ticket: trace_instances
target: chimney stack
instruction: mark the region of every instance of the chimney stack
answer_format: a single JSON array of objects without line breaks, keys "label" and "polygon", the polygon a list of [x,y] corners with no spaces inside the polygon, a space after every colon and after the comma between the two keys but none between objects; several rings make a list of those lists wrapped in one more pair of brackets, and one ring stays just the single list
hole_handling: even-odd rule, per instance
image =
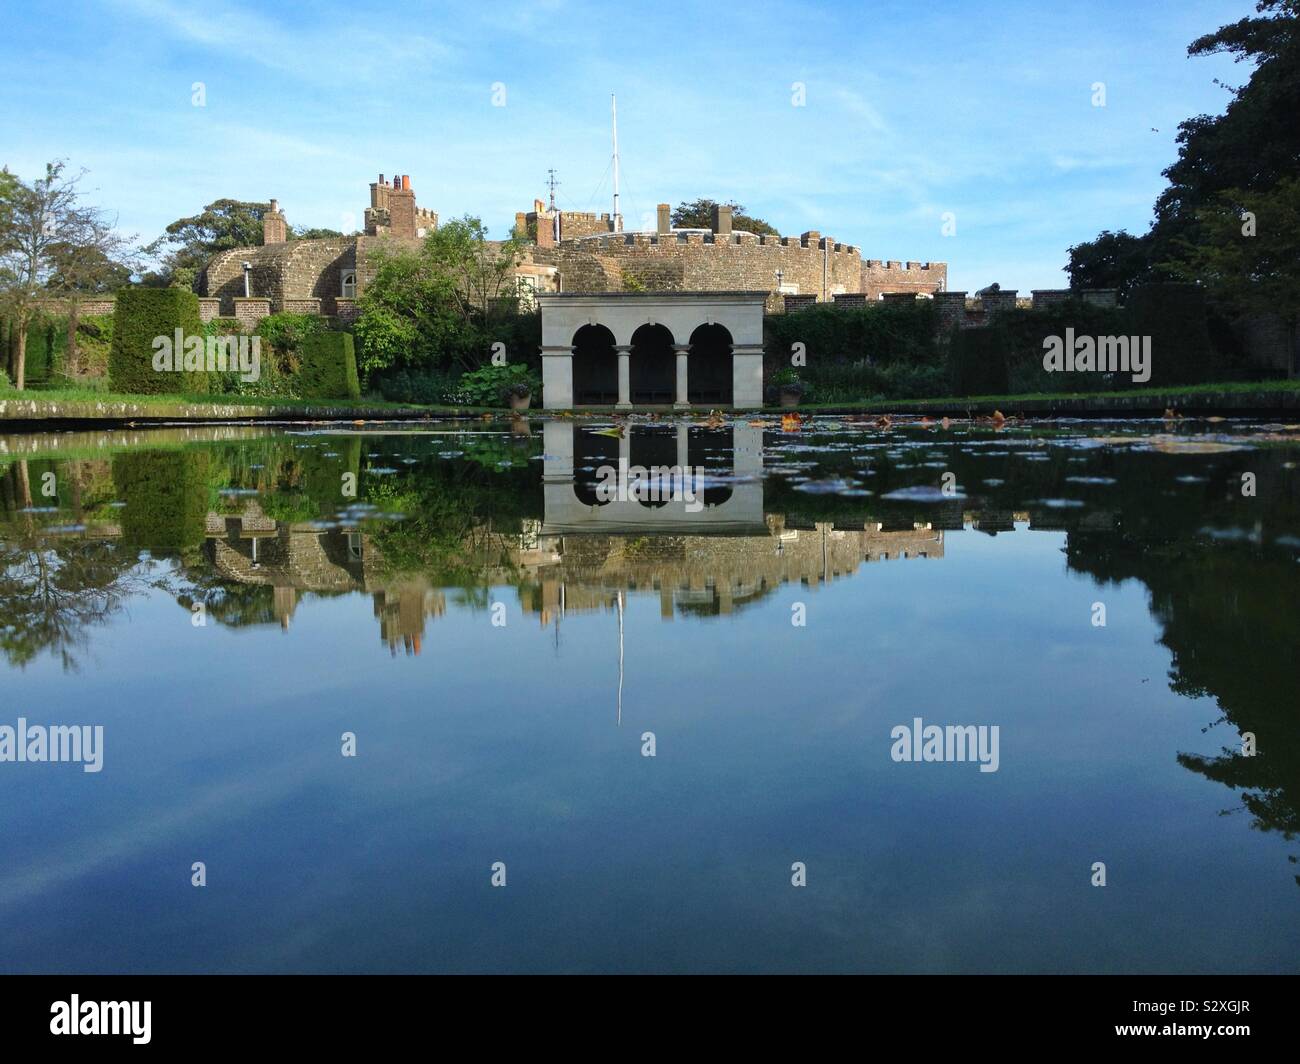
[{"label": "chimney stack", "polygon": [[657,204],[657,213],[656,230],[659,235],[666,235],[671,233],[671,213],[669,204],[663,203]]},{"label": "chimney stack", "polygon": [[716,204],[712,209],[712,230],[714,234],[730,236],[732,230],[732,206]]},{"label": "chimney stack", "polygon": [[284,214],[279,208],[278,201],[272,198],[268,209],[263,215],[263,244],[268,245],[286,242],[288,238],[287,225]]}]

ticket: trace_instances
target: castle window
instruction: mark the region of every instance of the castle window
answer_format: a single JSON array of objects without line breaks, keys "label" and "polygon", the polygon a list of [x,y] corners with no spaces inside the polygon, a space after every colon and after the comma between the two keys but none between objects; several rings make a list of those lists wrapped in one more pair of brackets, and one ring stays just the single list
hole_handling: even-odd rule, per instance
[{"label": "castle window", "polygon": [[356,271],[353,269],[346,269],[341,271],[341,296],[347,298],[356,298]]}]

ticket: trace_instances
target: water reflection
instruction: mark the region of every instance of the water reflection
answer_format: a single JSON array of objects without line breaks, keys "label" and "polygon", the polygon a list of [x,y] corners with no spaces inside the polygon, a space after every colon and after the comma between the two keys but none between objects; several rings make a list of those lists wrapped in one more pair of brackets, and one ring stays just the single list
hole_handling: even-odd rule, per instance
[{"label": "water reflection", "polygon": [[[25,669],[48,653],[67,671],[84,663],[96,630],[125,623],[133,601],[163,597],[183,616],[201,607],[207,624],[292,634],[298,620],[327,601],[366,596],[371,644],[397,658],[416,657],[439,627],[505,598],[558,644],[564,619],[607,613],[619,660],[617,716],[622,718],[625,614],[631,601],[657,598],[659,618],[716,626],[772,623],[763,612],[783,588],[818,589],[854,579],[861,624],[887,624],[911,577],[881,600],[875,566],[943,567],[953,578],[930,604],[936,616],[964,596],[1062,594],[1066,586],[970,590],[973,570],[950,561],[955,537],[1010,537],[1025,547],[1059,540],[1064,573],[1095,594],[1140,581],[1169,657],[1169,688],[1185,698],[1214,698],[1222,716],[1204,722],[1221,753],[1168,751],[1185,769],[1231,789],[1251,827],[1292,841],[1300,827],[1300,746],[1293,653],[1300,642],[1300,483],[1293,429],[1274,425],[1023,426],[814,424],[795,434],[768,422],[624,424],[559,420],[319,433],[258,429],[13,437],[0,440],[0,651],[10,669]],[[602,469],[697,470],[698,499],[601,495]],[[846,664],[858,654],[852,630],[817,633]],[[1240,735],[1258,736],[1258,755],[1242,756]],[[1259,484],[1253,497],[1240,490],[1246,472]]]}]

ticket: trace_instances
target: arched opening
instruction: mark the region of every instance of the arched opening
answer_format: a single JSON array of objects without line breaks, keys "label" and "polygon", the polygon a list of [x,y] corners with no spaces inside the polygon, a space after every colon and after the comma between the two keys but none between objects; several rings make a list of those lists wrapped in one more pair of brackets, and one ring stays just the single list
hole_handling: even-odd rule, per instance
[{"label": "arched opening", "polygon": [[730,426],[713,429],[693,425],[688,432],[688,464],[692,470],[702,470],[706,485],[702,493],[702,500],[705,506],[720,505],[730,499],[733,493],[732,486],[727,483],[715,484],[710,482],[717,478],[729,478],[734,474],[735,456],[735,446],[734,429]]},{"label": "arched opening", "polygon": [[[628,485],[640,505],[655,508],[667,505],[681,489],[675,428],[666,427],[639,426],[629,430],[629,461],[632,472],[628,479],[637,478],[637,483]],[[678,472],[674,478],[675,468]]]},{"label": "arched opening", "polygon": [[733,402],[732,336],[723,325],[712,323],[700,326],[691,334],[688,373],[688,401],[693,404],[720,406],[730,406]]},{"label": "arched opening", "polygon": [[638,405],[671,404],[674,398],[675,378],[675,356],[672,332],[665,325],[646,323],[633,332],[630,359],[630,401]]},{"label": "arched opening", "polygon": [[618,365],[614,336],[607,327],[597,324],[588,324],[578,329],[573,338],[573,350],[572,367],[574,403],[579,406],[615,405],[618,398]]}]

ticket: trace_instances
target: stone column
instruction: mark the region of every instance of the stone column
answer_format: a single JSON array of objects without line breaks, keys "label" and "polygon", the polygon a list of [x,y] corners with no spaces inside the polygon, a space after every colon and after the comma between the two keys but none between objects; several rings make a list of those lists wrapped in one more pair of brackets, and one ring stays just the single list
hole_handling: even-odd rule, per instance
[{"label": "stone column", "polygon": [[615,409],[631,410],[630,391],[630,355],[631,345],[615,345],[618,356],[618,401]]},{"label": "stone column", "polygon": [[543,427],[544,454],[547,460],[543,461],[543,482],[553,482],[571,483],[574,479],[574,436],[577,429],[570,420],[546,420]]},{"label": "stone column", "polygon": [[683,471],[687,468],[689,457],[689,423],[685,421],[679,421],[676,427],[676,463]]},{"label": "stone column", "polygon": [[732,359],[733,367],[733,407],[740,409],[753,409],[761,407],[763,402],[763,348],[759,345],[735,345],[733,349]]},{"label": "stone column", "polygon": [[688,354],[690,349],[689,345],[673,345],[676,353],[676,385],[674,409],[690,409],[688,394]]},{"label": "stone column", "polygon": [[543,387],[543,408],[553,410],[570,409],[574,406],[573,363],[572,348],[567,346],[542,346]]}]

